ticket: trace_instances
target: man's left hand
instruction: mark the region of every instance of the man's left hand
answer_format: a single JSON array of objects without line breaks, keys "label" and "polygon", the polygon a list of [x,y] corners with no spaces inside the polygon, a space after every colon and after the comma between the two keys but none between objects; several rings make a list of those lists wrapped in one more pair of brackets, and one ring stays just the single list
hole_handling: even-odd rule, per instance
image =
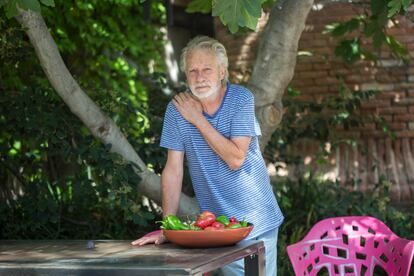
[{"label": "man's left hand", "polygon": [[193,95],[187,92],[182,92],[184,93],[180,93],[173,98],[173,103],[183,117],[189,122],[194,125],[196,125],[203,118],[203,107],[199,99],[198,99]]}]

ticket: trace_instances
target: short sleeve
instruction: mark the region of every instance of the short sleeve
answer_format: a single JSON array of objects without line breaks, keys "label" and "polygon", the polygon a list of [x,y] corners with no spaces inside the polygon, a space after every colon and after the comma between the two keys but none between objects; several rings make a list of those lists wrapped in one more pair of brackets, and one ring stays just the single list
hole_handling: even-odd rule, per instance
[{"label": "short sleeve", "polygon": [[232,120],[231,127],[231,137],[239,137],[246,136],[251,137],[260,136],[261,134],[260,126],[257,121],[255,114],[254,99],[253,95],[249,92],[248,96],[246,98],[242,99],[241,103]]},{"label": "short sleeve", "polygon": [[182,137],[179,130],[177,120],[178,112],[172,103],[170,102],[167,107],[166,113],[165,113],[161,138],[160,146],[169,149],[179,151],[184,151],[184,146]]}]

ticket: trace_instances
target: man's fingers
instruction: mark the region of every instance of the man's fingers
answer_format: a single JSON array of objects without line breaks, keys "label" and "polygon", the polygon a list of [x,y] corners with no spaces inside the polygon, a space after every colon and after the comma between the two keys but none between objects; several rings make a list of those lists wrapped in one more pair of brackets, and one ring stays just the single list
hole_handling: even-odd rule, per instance
[{"label": "man's fingers", "polygon": [[149,243],[153,243],[155,242],[157,238],[155,237],[144,237],[142,238],[141,238],[132,242],[131,244],[134,245],[144,245]]}]

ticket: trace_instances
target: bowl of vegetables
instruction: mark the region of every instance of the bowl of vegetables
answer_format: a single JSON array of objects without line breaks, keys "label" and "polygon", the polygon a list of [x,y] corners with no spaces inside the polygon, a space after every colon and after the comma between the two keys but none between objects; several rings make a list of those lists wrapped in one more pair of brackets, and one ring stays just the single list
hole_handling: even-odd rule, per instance
[{"label": "bowl of vegetables", "polygon": [[173,215],[168,215],[163,219],[161,227],[163,233],[170,242],[183,247],[194,248],[219,247],[233,245],[247,237],[253,228],[252,224],[245,221],[244,219],[240,221],[234,217],[228,218],[225,216],[216,216],[207,210],[199,215],[196,221],[188,222],[183,222],[177,217]]}]

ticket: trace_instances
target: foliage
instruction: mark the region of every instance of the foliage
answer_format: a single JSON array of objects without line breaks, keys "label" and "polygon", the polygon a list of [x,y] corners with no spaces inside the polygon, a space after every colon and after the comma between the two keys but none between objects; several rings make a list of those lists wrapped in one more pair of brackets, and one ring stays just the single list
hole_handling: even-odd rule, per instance
[{"label": "foliage", "polygon": [[314,224],[323,219],[331,217],[353,215],[373,216],[382,221],[393,231],[400,236],[409,239],[414,239],[412,231],[414,220],[414,205],[411,205],[411,210],[403,211],[399,211],[391,206],[389,200],[389,189],[390,183],[383,178],[376,185],[373,194],[366,194],[341,186],[338,182],[323,181],[319,180],[318,177],[310,173],[308,176],[301,175],[295,180],[279,180],[273,183],[275,193],[278,199],[279,204],[285,216],[285,220],[279,231],[278,248],[278,274],[283,275],[294,275],[293,270],[286,252],[286,246],[294,243],[300,240],[304,237]]},{"label": "foliage", "polygon": [[[376,123],[387,134],[392,137],[394,135],[389,129],[387,125],[380,117],[371,115],[363,115],[359,114],[359,108],[362,102],[366,101],[374,97],[379,91],[372,90],[357,92],[352,92],[344,83],[340,83],[338,95],[330,96],[320,102],[299,100],[300,92],[291,87],[288,88],[287,94],[284,99],[285,111],[284,116],[280,126],[273,134],[271,140],[267,146],[264,153],[267,160],[271,162],[276,162],[281,160],[289,164],[298,165],[302,163],[302,157],[293,154],[289,151],[289,147],[295,145],[295,143],[303,139],[310,139],[318,142],[320,150],[316,154],[318,164],[325,163],[327,158],[336,147],[341,143],[356,144],[356,139],[344,138],[335,131],[341,128],[345,131],[362,126],[367,123]],[[327,151],[325,146],[328,142],[331,146],[331,150]]]},{"label": "foliage", "polygon": [[[23,31],[14,20],[0,17],[0,58],[2,65],[0,69],[0,165],[1,201],[0,208],[1,238],[131,238],[137,236],[137,232],[152,228],[155,213],[142,204],[141,196],[137,192],[138,179],[130,164],[124,162],[121,157],[108,152],[108,145],[97,142],[79,120],[75,117],[51,88]],[[161,0],[141,5],[138,0],[111,1],[77,1],[55,1],[55,8],[42,7],[42,14],[56,40],[60,52],[73,75],[89,95],[117,124],[126,135],[131,143],[154,170],[158,173],[165,157],[157,145],[161,121],[160,114],[165,105],[156,105],[154,101],[166,103],[161,89],[165,86],[164,67],[162,57],[163,35],[159,27],[165,24],[165,9]]]},{"label": "foliage", "polygon": [[396,40],[393,36],[387,34],[387,24],[389,20],[394,21],[394,17],[399,14],[403,15],[407,13],[408,9],[413,0],[371,0],[369,10],[364,8],[361,13],[344,22],[335,22],[326,26],[325,33],[331,34],[332,36],[340,39],[335,49],[335,54],[343,59],[346,63],[351,64],[361,59],[375,60],[379,58],[368,49],[364,49],[362,41],[367,38],[372,40],[372,44],[376,49],[380,49],[383,44],[386,44],[398,58],[404,59],[408,59],[408,52],[401,43]]}]

